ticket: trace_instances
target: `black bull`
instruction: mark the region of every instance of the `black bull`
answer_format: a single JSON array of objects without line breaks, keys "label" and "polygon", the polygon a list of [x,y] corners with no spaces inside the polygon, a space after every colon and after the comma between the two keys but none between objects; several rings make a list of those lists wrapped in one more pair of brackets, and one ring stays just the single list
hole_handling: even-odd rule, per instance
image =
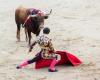
[{"label": "black bull", "polygon": [[[44,19],[47,19],[50,14],[51,14],[52,10],[51,10],[49,14],[45,14],[44,16],[32,15],[28,14],[28,10],[30,9],[22,8],[23,7],[16,9],[15,14],[15,21],[17,25],[17,32],[16,36],[19,42],[20,40],[20,32],[21,24],[23,26],[25,30],[26,40],[27,41],[29,37],[29,46],[31,43],[31,32],[35,34],[37,35],[35,36],[38,36],[42,27],[43,27],[44,23]],[[28,33],[28,38],[27,36]],[[28,18],[29,16],[29,20]]]}]

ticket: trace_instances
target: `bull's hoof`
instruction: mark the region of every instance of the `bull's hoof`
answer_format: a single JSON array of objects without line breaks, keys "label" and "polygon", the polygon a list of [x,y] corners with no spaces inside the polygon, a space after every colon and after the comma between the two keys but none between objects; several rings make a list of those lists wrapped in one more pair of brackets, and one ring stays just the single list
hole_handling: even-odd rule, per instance
[{"label": "bull's hoof", "polygon": [[26,42],[28,42],[28,39],[26,39]]},{"label": "bull's hoof", "polygon": [[16,40],[16,42],[20,42],[20,40]]},{"label": "bull's hoof", "polygon": [[18,42],[20,42],[20,37],[18,36],[16,36]]},{"label": "bull's hoof", "polygon": [[20,38],[17,37],[17,42],[20,42]]},{"label": "bull's hoof", "polygon": [[18,42],[20,42],[20,40],[15,41]]},{"label": "bull's hoof", "polygon": [[20,42],[20,39],[18,39],[18,42]]}]

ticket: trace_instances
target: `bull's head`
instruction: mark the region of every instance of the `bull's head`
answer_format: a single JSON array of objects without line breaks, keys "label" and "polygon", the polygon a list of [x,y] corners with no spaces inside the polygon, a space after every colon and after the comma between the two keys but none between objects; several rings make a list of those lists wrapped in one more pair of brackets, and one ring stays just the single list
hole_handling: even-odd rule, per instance
[{"label": "bull's head", "polygon": [[29,15],[31,17],[33,24],[36,29],[35,31],[37,36],[39,34],[41,29],[43,28],[44,24],[44,19],[48,19],[49,15],[52,13],[52,9],[51,8],[50,12],[42,15],[43,14],[39,14]]},{"label": "bull's head", "polygon": [[34,18],[35,17],[40,17],[46,19],[48,19],[49,15],[52,13],[52,9],[51,8],[50,12],[42,15],[40,14],[42,13],[38,14],[31,15],[29,16]]}]

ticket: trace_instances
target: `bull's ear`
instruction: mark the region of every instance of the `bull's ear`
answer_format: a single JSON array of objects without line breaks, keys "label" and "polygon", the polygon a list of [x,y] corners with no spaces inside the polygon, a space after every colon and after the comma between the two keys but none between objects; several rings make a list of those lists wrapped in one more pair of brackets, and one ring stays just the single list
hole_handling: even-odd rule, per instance
[{"label": "bull's ear", "polygon": [[44,19],[48,19],[49,16],[44,16]]}]

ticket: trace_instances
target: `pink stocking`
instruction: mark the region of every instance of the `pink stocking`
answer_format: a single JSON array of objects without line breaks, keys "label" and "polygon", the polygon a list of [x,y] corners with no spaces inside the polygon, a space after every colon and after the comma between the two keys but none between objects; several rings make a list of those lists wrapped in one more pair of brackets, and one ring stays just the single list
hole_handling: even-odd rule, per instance
[{"label": "pink stocking", "polygon": [[23,62],[17,67],[21,68],[26,66],[27,64],[28,66],[28,61],[27,60]]},{"label": "pink stocking", "polygon": [[54,70],[55,70],[55,65],[56,65],[58,61],[55,59],[53,59],[50,65],[49,69]]}]

